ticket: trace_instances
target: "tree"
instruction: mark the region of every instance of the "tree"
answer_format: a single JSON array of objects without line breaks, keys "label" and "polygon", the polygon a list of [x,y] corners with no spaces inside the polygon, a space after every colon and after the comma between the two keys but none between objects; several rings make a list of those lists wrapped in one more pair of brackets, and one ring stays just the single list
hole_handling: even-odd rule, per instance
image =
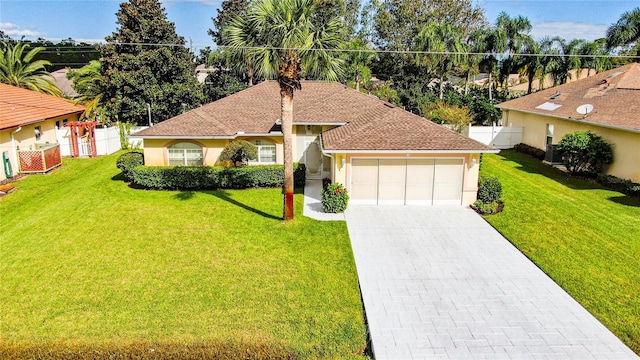
[{"label": "tree", "polygon": [[479,47],[485,55],[480,64],[484,66],[487,70],[488,76],[489,96],[489,100],[493,101],[493,93],[492,89],[493,85],[492,76],[497,63],[496,55],[506,50],[506,35],[504,31],[498,27],[493,27],[495,28],[482,29],[477,32],[476,39]]},{"label": "tree", "polygon": [[100,47],[102,58],[101,73],[103,77],[102,85],[104,90],[103,96],[108,115],[113,119],[143,125],[148,123],[148,105],[150,108],[153,122],[160,122],[184,112],[201,104],[203,97],[195,78],[195,66],[192,55],[184,45],[184,38],[176,34],[175,25],[167,20],[166,14],[158,0],[133,0],[121,4],[117,16],[119,27],[111,36],[105,37],[108,43]]},{"label": "tree", "polygon": [[224,148],[219,157],[218,162],[225,164],[229,163],[236,167],[243,166],[247,164],[249,160],[256,160],[258,153],[257,147],[253,144],[247,141],[241,140],[236,140],[231,142],[228,146]]},{"label": "tree", "polygon": [[604,166],[613,162],[613,157],[612,146],[601,137],[589,131],[577,131],[563,136],[555,149],[563,155],[563,162],[568,170],[572,173],[577,174],[584,173],[596,175],[602,172]]},{"label": "tree", "polygon": [[448,75],[456,65],[460,64],[464,59],[464,55],[465,49],[462,40],[463,34],[461,29],[452,26],[446,23],[430,23],[422,29],[418,35],[417,42],[417,50],[423,52],[427,52],[427,54],[418,54],[418,62],[422,62],[428,64],[432,71],[439,75],[439,99],[443,99],[444,83]]},{"label": "tree", "polygon": [[228,60],[226,56],[227,52],[218,49],[210,54],[207,65],[213,67],[215,70],[206,77],[203,90],[206,102],[212,102],[220,99],[245,89],[247,86],[245,82],[237,72],[227,66]]},{"label": "tree", "polygon": [[[237,49],[245,47],[249,36],[262,47],[251,49],[251,54],[256,60],[256,71],[266,78],[277,78],[280,87],[281,105],[281,119],[283,136],[284,160],[284,205],[283,216],[284,220],[293,219],[293,174],[292,129],[294,92],[301,89],[300,78],[303,74],[310,77],[337,80],[342,70],[343,61],[328,49],[340,48],[342,22],[336,18],[330,20],[320,27],[316,26],[312,21],[315,8],[314,0],[258,0],[249,8],[245,17],[236,19],[227,29],[230,46]],[[249,35],[247,29],[252,31]]]},{"label": "tree", "polygon": [[472,118],[469,114],[469,109],[465,107],[461,107],[453,105],[447,104],[441,101],[437,101],[428,105],[424,112],[427,117],[432,121],[441,124],[445,124],[449,125],[451,129],[459,133],[461,133],[471,122]]},{"label": "tree", "polygon": [[355,85],[355,89],[359,91],[361,82],[367,84],[371,76],[371,71],[369,66],[376,57],[376,53],[368,48],[368,46],[360,39],[356,39],[347,43],[345,48],[352,51],[347,52],[347,60],[348,66],[347,71],[348,75],[352,76]]},{"label": "tree", "polygon": [[37,47],[24,54],[25,49],[29,48],[29,44],[19,42],[15,44],[7,42],[2,42],[0,46],[0,82],[22,88],[60,97],[62,96],[62,92],[54,83],[50,74],[45,68],[51,62],[44,60],[34,60],[34,58],[39,52],[44,50],[44,47]]},{"label": "tree", "polygon": [[631,45],[635,44],[637,53],[640,58],[640,46],[639,42],[640,36],[640,7],[637,7],[630,11],[623,13],[615,24],[613,24],[607,29],[606,36],[606,48],[610,50],[616,47]]},{"label": "tree", "polygon": [[532,86],[536,76],[541,69],[540,52],[540,46],[532,37],[528,36],[523,41],[522,53],[529,56],[523,56],[520,62],[520,66],[524,74],[526,74],[528,85],[527,94],[531,94],[533,89]]},{"label": "tree", "polygon": [[508,50],[508,54],[507,59],[503,60],[502,64],[501,73],[503,80],[504,87],[506,87],[509,76],[515,69],[516,62],[519,60],[515,58],[515,55],[521,48],[528,39],[528,34],[531,30],[532,27],[530,22],[526,17],[518,16],[513,18],[504,12],[501,12],[498,17],[496,23],[497,30],[502,33],[501,40],[506,42],[502,46]]},{"label": "tree", "polygon": [[581,56],[581,66],[582,68],[586,67],[588,72],[587,77],[591,76],[591,70],[593,69],[598,73],[608,69],[612,68],[612,64],[610,60],[610,57],[604,46],[604,39],[600,39],[592,42],[584,40],[579,44],[576,52]]},{"label": "tree", "polygon": [[414,48],[417,35],[425,26],[432,22],[439,23],[446,23],[452,26],[460,28],[470,32],[484,25],[485,20],[482,8],[475,6],[473,1],[465,0],[406,0],[402,1],[373,1],[373,24],[375,43],[384,49],[399,50],[405,50]]},{"label": "tree", "polygon": [[208,30],[207,33],[212,37],[214,42],[218,45],[224,45],[223,37],[224,29],[237,17],[244,15],[249,5],[249,0],[223,0],[218,10],[217,8],[217,16],[211,18],[213,22],[213,28]]},{"label": "tree", "polygon": [[101,120],[98,117],[102,110],[102,90],[101,83],[103,78],[100,71],[101,66],[100,62],[96,60],[92,60],[88,65],[76,70],[71,70],[66,74],[67,78],[72,80],[74,89],[80,96],[75,101],[85,106],[85,111],[82,116],[82,117],[92,121]]},{"label": "tree", "polygon": [[562,38],[558,37],[554,37],[552,41],[555,45],[557,50],[556,55],[551,62],[551,74],[554,80],[554,86],[565,84],[571,77],[571,70],[581,69],[581,59],[574,55],[577,55],[580,46],[584,40],[576,39],[569,42]]}]

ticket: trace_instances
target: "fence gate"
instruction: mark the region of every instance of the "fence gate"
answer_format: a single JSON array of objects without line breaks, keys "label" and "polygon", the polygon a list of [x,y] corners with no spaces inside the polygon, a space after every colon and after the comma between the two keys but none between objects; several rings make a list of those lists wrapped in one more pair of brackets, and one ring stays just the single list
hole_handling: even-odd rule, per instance
[{"label": "fence gate", "polygon": [[91,147],[91,142],[88,136],[86,136],[78,139],[79,152],[79,156],[82,157],[87,157],[92,156]]}]

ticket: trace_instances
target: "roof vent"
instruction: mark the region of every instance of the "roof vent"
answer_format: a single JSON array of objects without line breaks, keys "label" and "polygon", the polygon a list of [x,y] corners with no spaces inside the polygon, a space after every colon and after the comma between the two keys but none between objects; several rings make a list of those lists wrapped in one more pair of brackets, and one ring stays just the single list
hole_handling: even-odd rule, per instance
[{"label": "roof vent", "polygon": [[550,99],[554,100],[559,98],[562,94],[561,93],[558,93],[554,94],[554,95],[550,97]]}]

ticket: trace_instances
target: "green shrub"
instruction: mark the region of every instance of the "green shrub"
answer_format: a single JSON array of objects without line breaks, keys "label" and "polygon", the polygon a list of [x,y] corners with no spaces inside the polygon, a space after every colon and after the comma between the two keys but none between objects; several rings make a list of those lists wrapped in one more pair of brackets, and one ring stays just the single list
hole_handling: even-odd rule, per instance
[{"label": "green shrub", "polygon": [[120,155],[116,161],[117,168],[121,170],[123,174],[128,181],[133,181],[133,169],[144,164],[144,158],[143,153],[135,151],[129,152]]},{"label": "green shrub", "polygon": [[574,174],[578,174],[582,173],[595,175],[601,173],[604,166],[613,162],[613,153],[611,145],[601,137],[589,131],[578,131],[566,134],[560,141],[555,149],[562,154],[564,164],[569,172]]},{"label": "green shrub", "polygon": [[480,200],[476,200],[472,205],[471,207],[477,211],[479,213],[484,215],[488,215],[495,214],[501,211],[502,209],[501,203],[497,202],[499,201],[495,201],[488,203],[484,203]]},{"label": "green shrub", "polygon": [[539,149],[529,145],[522,143],[515,145],[514,150],[515,150],[521,153],[523,153],[531,156],[540,160],[544,160],[546,152],[545,150]]},{"label": "green shrub", "polygon": [[481,175],[479,179],[478,199],[485,204],[489,204],[494,202],[500,199],[502,195],[502,187],[500,182],[497,178],[493,176],[489,176]]},{"label": "green shrub", "polygon": [[[134,169],[133,174],[135,184],[148,189],[167,190],[195,190],[218,189],[270,188],[283,186],[284,172],[282,165],[257,165],[236,168],[214,167],[154,167],[140,166]],[[302,164],[294,164],[294,182],[297,187],[304,186],[306,178],[306,167]]]},{"label": "green shrub", "polygon": [[635,183],[628,179],[624,179],[611,175],[599,175],[597,178],[598,183],[604,186],[605,188],[623,193],[631,196],[640,198],[640,184]]},{"label": "green shrub", "polygon": [[348,204],[349,196],[346,190],[342,184],[337,183],[333,183],[328,185],[321,193],[321,198],[323,209],[325,213],[337,213],[342,212],[346,209]]},{"label": "green shrub", "polygon": [[236,140],[231,142],[228,146],[224,148],[219,157],[218,162],[223,164],[225,163],[229,163],[235,167],[243,166],[247,164],[249,160],[255,160],[258,154],[257,147],[253,144],[247,141],[243,140]]}]

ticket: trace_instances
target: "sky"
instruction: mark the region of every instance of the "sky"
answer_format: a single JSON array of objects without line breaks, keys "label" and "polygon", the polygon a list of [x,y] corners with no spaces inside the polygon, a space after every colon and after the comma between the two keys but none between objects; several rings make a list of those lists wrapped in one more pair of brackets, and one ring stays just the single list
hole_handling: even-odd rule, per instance
[{"label": "sky", "polygon": [[[27,39],[34,39],[40,37],[54,41],[69,38],[90,43],[103,41],[105,37],[115,31],[117,27],[115,14],[119,8],[120,0],[0,0],[0,29],[16,40],[23,36]],[[488,21],[493,24],[499,13],[503,11],[512,16],[522,15],[528,18],[533,26],[531,34],[534,38],[539,39],[545,36],[560,36],[566,40],[579,39],[594,40],[605,36],[607,27],[618,20],[621,14],[638,6],[638,0],[518,0],[474,0],[476,4],[484,9]],[[214,44],[206,31],[213,26],[211,18],[215,17],[222,0],[162,0],[169,20],[176,24],[177,33],[185,38],[188,47],[191,43],[195,51]]]}]

